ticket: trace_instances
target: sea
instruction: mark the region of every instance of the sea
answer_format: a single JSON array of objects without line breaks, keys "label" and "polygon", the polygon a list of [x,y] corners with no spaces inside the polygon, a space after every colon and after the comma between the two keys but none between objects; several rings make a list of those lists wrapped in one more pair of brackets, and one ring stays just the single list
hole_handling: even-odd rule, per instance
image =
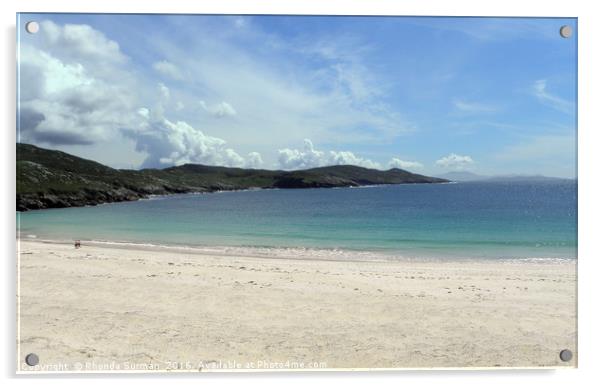
[{"label": "sea", "polygon": [[329,256],[347,256],[339,252],[371,253],[388,258],[432,258],[439,259],[462,258],[511,259],[577,259],[577,183],[573,180],[560,181],[472,182],[437,184],[409,184],[340,188],[250,190],[161,196],[133,202],[114,203],[85,207],[41,210],[17,213],[18,237],[68,241],[76,240],[168,246],[239,248],[260,249],[265,252],[284,250],[291,252],[321,252]]}]

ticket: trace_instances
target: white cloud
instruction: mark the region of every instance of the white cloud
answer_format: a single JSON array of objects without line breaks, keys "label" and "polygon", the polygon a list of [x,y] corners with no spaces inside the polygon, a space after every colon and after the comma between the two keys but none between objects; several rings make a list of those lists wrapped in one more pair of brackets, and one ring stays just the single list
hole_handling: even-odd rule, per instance
[{"label": "white cloud", "polygon": [[380,94],[380,90],[370,84],[370,77],[366,68],[360,65],[353,63],[337,63],[332,66],[332,68],[335,72],[339,87],[346,88],[353,97],[360,101],[368,101],[372,98],[377,96]]},{"label": "white cloud", "polygon": [[389,164],[388,164],[390,168],[409,169],[418,169],[423,168],[423,164],[419,162],[413,161],[408,161],[402,160],[398,158],[392,158],[389,162]]},{"label": "white cloud", "polygon": [[170,98],[170,90],[165,84],[161,83],[159,83],[159,89],[161,93],[162,98],[167,100],[168,99]]},{"label": "white cloud", "polygon": [[164,61],[155,62],[153,65],[154,70],[165,76],[166,76],[175,80],[183,80],[184,77],[180,69],[176,65],[166,60],[162,60]]},{"label": "white cloud", "polygon": [[179,165],[190,163],[236,167],[241,167],[245,166],[245,160],[234,150],[226,146],[226,141],[220,138],[207,135],[183,121],[173,122],[165,118],[155,119],[148,119],[146,114],[140,114],[140,125],[134,129],[123,129],[123,133],[136,141],[136,150],[149,154],[141,167],[146,168],[162,168],[174,165]]},{"label": "white cloud", "polygon": [[571,102],[553,94],[548,91],[548,85],[546,79],[542,79],[534,82],[532,89],[533,95],[541,102],[559,111],[566,113],[574,113],[574,103]]},{"label": "white cloud", "polygon": [[75,61],[85,58],[88,62],[95,62],[100,65],[104,65],[108,63],[120,63],[124,62],[128,59],[121,51],[118,43],[109,39],[102,33],[94,29],[88,25],[83,25],[67,24],[60,26],[51,21],[46,20],[40,23],[40,32],[37,36],[41,41],[41,46],[45,47],[51,54],[57,54],[68,61],[74,60]]},{"label": "white cloud", "polygon": [[442,167],[446,169],[455,170],[463,170],[470,166],[474,164],[474,160],[469,156],[465,156],[452,153],[447,156],[443,157],[436,161],[436,165]]},{"label": "white cloud", "polygon": [[[245,164],[245,160],[231,148],[227,148],[223,150],[223,155],[220,155],[219,148],[217,153],[209,163],[217,165],[222,165],[234,167],[243,167]],[[203,132],[198,131],[199,133]]]},{"label": "white cloud", "polygon": [[248,168],[258,169],[262,166],[263,162],[261,155],[257,152],[250,152],[248,155],[247,160],[245,166]]},{"label": "white cloud", "polygon": [[[229,146],[224,139],[209,135],[184,120],[173,120],[168,118],[172,92],[166,83],[158,83],[154,88],[127,67],[128,58],[119,51],[119,45],[87,25],[71,25],[59,26],[51,22],[41,22],[45,32],[39,37],[46,40],[22,44],[20,48],[20,73],[25,85],[20,91],[20,111],[19,117],[20,141],[47,144],[56,146],[77,145],[108,144],[120,133],[133,140],[136,150],[146,154],[142,167],[162,167],[192,163],[238,167],[250,166],[257,167],[263,162],[259,153],[252,151],[246,159]],[[206,108],[213,114],[219,117],[236,114],[234,108],[226,101]],[[154,67],[160,71],[170,71],[174,69],[165,63]],[[183,103],[179,101],[173,104],[174,111],[182,110]],[[152,108],[140,107],[144,100],[155,104]]]},{"label": "white cloud", "polygon": [[351,152],[347,151],[330,151],[328,154],[328,158],[325,165],[354,165],[361,166],[366,168],[377,169],[381,168],[381,165],[377,162],[372,161],[368,159],[362,158],[357,156]]},{"label": "white cloud", "polygon": [[380,164],[357,156],[351,152],[347,151],[334,151],[324,152],[315,149],[311,140],[305,138],[303,150],[286,148],[278,150],[278,160],[280,168],[289,170],[313,168],[318,167],[332,165],[355,165],[370,168],[380,168]]},{"label": "white cloud", "polygon": [[204,101],[200,100],[199,103],[203,109],[211,114],[216,117],[221,118],[221,117],[234,116],[238,113],[236,111],[228,102],[223,102],[213,105],[209,105]]},{"label": "white cloud", "polygon": [[[379,73],[366,63],[366,44],[356,40],[347,42],[341,37],[326,39],[318,46],[306,36],[306,40],[282,41],[278,35],[266,33],[249,23],[245,28],[244,42],[253,42],[254,46],[240,43],[241,35],[235,28],[203,34],[198,32],[203,26],[194,26],[188,31],[198,37],[191,46],[181,47],[165,39],[156,41],[156,48],[188,74],[194,86],[195,93],[184,90],[188,98],[183,100],[188,106],[202,99],[209,114],[196,117],[199,123],[234,141],[260,147],[263,155],[270,151],[265,143],[283,149],[293,139],[297,141],[307,138],[322,142],[336,142],[344,135],[348,142],[380,144],[417,129],[386,102],[386,92],[391,82],[377,77]],[[230,111],[225,105],[215,108],[218,101],[224,101],[236,111],[237,123],[227,120],[208,120],[217,116],[227,117]],[[320,63],[318,67],[300,65],[305,59]],[[270,55],[256,55],[260,51]]]},{"label": "white cloud", "polygon": [[173,122],[164,116],[164,105],[169,103],[170,94],[168,88],[160,83],[157,90],[161,96],[154,109],[142,108],[138,109],[138,120],[137,125],[122,129],[123,134],[135,141],[137,151],[146,153],[147,157],[142,164],[142,168],[164,168],[170,166],[190,163],[234,167],[258,167],[262,162],[260,154],[256,152],[251,152],[247,161],[231,148],[227,147],[227,143],[224,139],[208,135],[184,121]]},{"label": "white cloud", "polygon": [[[192,45],[183,47],[162,36],[157,37],[151,48],[168,60],[162,60],[153,64],[152,68],[166,76],[157,93],[157,83],[124,54],[117,43],[88,25],[58,25],[49,21],[41,24],[45,32],[20,44],[20,76],[23,81],[20,86],[20,140],[57,146],[83,144],[95,149],[91,154],[108,154],[104,160],[111,160],[111,150],[103,151],[123,139],[116,135],[125,132],[132,141],[120,143],[121,161],[138,157],[122,151],[133,142],[138,144],[138,149],[150,149],[146,165],[199,160],[215,163],[221,160],[232,165],[238,164],[247,165],[256,165],[259,159],[248,151],[262,152],[271,166],[276,161],[274,149],[284,149],[290,141],[311,138],[321,142],[334,142],[345,136],[346,142],[381,143],[414,129],[382,99],[388,82],[374,78],[375,72],[364,60],[364,45],[333,39],[319,49],[323,64],[318,68],[301,67],[293,55],[311,56],[311,41],[298,45],[275,46],[277,38],[245,22],[245,37],[269,52],[269,56],[258,55],[254,46],[240,43],[238,31],[220,29],[214,34],[198,34],[206,27],[192,26],[196,39]],[[157,137],[175,145],[177,138],[190,142],[190,148],[200,147],[213,139],[228,140],[230,146],[207,146],[218,155],[204,159],[199,152],[182,150],[177,146],[151,146],[150,131],[153,126],[157,127]],[[320,163],[352,164],[380,168],[378,163],[357,156],[351,152],[324,151]],[[191,79],[190,83],[168,81],[183,74]],[[199,99],[205,100],[200,105],[208,114],[194,114]],[[80,155],[87,155],[86,147],[80,147]],[[238,119],[214,120],[234,116]],[[236,155],[226,149],[236,149]]]},{"label": "white cloud", "polygon": [[304,147],[302,150],[285,148],[278,151],[278,160],[281,168],[286,169],[304,169],[316,167],[323,165],[324,156],[324,152],[315,150],[312,141],[308,139],[304,139]]},{"label": "white cloud", "polygon": [[488,113],[495,112],[499,109],[494,106],[486,104],[474,102],[469,102],[462,100],[454,100],[453,103],[455,108],[459,111],[465,113]]},{"label": "white cloud", "polygon": [[150,120],[150,110],[147,108],[146,108],[142,107],[144,108],[139,108],[137,111],[138,114],[148,120],[149,118]]},{"label": "white cloud", "polygon": [[[95,64],[90,64],[92,58],[84,56],[79,61],[76,54],[87,55],[89,51],[80,44],[81,35],[94,37],[99,43],[99,50],[105,49],[114,55],[118,47],[93,30],[79,26],[66,26],[62,28],[50,23],[41,22],[44,27],[50,29],[50,37],[45,37],[56,44],[60,41],[64,46],[57,49],[48,42],[47,50],[63,57],[57,57],[46,51],[27,44],[22,44],[20,50],[20,76],[24,81],[20,91],[20,108],[19,133],[21,141],[49,144],[90,144],[109,138],[118,128],[131,122],[132,111],[135,107],[136,98],[127,86],[128,80],[119,69],[117,64],[106,62],[103,71],[96,71]],[[63,35],[70,29],[85,32],[75,35],[71,41]],[[92,59],[97,57],[99,53],[93,53]],[[106,69],[114,69],[110,73]]]}]

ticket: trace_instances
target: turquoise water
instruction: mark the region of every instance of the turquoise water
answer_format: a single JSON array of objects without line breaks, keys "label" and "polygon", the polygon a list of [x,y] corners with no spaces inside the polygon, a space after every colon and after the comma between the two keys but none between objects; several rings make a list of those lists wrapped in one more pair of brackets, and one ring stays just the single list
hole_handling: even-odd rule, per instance
[{"label": "turquoise water", "polygon": [[159,244],[278,247],[298,247],[359,250],[385,252],[407,257],[567,258],[577,258],[577,186],[575,182],[492,183],[477,183],[405,185],[333,189],[275,190],[244,191],[162,197],[134,202],[108,204],[94,207],[41,210],[16,214],[21,234],[51,239],[105,240]]}]

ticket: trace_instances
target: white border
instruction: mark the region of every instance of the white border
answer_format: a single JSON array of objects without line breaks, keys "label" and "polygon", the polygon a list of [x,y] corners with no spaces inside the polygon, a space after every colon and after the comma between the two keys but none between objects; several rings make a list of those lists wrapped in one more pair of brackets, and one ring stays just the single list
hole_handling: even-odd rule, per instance
[{"label": "white border", "polygon": [[471,0],[420,0],[416,1],[372,0],[284,0],[280,1],[250,0],[191,1],[187,0],[147,0],[143,1],[105,0],[82,1],[68,0],[11,0],[1,2],[3,35],[2,67],[3,87],[1,108],[4,121],[2,134],[3,176],[4,183],[1,190],[2,232],[4,250],[3,263],[3,321],[1,362],[6,385],[34,383],[41,379],[56,379],[56,376],[33,377],[15,376],[15,234],[14,198],[15,194],[15,28],[16,12],[105,12],[142,13],[325,14],[464,16],[551,16],[579,18],[579,247],[579,370],[413,371],[302,373],[244,373],[191,375],[187,374],[143,376],[135,375],[71,376],[59,382],[63,385],[80,385],[85,377],[85,384],[96,385],[107,382],[121,384],[142,382],[146,385],[164,385],[167,378],[173,378],[184,384],[202,383],[219,384],[238,382],[254,385],[304,385],[309,382],[323,384],[335,382],[353,386],[377,380],[378,384],[395,385],[406,383],[425,385],[435,385],[443,382],[447,385],[507,385],[514,382],[525,382],[550,386],[586,383],[595,377],[599,380],[597,372],[601,341],[600,329],[602,322],[597,296],[602,294],[600,277],[602,264],[599,243],[600,225],[595,222],[601,216],[599,170],[601,164],[599,103],[602,99],[600,76],[602,65],[600,54],[602,24],[593,2],[585,0],[528,2],[524,0],[475,1]]}]

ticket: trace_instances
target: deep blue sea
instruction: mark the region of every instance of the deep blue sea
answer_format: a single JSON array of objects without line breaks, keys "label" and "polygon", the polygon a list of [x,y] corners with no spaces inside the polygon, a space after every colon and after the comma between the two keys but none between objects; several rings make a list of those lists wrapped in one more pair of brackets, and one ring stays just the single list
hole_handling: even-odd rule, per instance
[{"label": "deep blue sea", "polygon": [[343,249],[379,252],[407,257],[544,258],[577,258],[577,182],[521,182],[517,183],[485,182],[403,185],[331,189],[258,190],[158,197],[134,202],[108,204],[92,207],[40,210],[16,214],[21,236],[35,236],[41,239],[122,241],[127,242],[203,246],[297,247],[325,249]]}]

